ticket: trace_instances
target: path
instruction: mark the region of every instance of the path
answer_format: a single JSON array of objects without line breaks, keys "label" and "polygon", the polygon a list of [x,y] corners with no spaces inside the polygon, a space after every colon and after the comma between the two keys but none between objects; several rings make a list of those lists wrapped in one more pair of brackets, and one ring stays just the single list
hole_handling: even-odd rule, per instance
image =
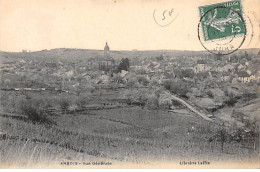
[{"label": "path", "polygon": [[202,117],[204,119],[209,121],[213,121],[213,120],[204,114],[203,114],[194,108],[192,106],[182,99],[177,97],[178,96],[172,95],[172,100],[178,101],[179,102],[184,105],[190,110],[200,117]]}]

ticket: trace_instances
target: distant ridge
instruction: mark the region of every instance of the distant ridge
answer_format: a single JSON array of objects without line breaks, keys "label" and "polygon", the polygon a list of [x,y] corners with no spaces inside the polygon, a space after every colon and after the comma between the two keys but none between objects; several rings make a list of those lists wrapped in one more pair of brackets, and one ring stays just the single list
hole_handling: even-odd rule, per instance
[{"label": "distant ridge", "polygon": [[[73,59],[78,58],[84,59],[97,58],[103,57],[103,50],[91,49],[85,49],[63,48],[57,48],[55,49],[47,50],[43,50],[31,52],[5,52],[1,51],[1,56],[15,57],[20,58],[18,57],[46,58],[44,57],[54,58],[69,58]],[[110,55],[117,60],[117,59],[126,58],[133,58],[138,57],[136,58],[153,57],[157,57],[163,54],[167,56],[210,56],[208,55],[215,56],[207,51],[199,51],[177,50],[121,50],[110,50]],[[260,52],[260,48],[253,48],[249,49],[241,49],[231,54],[237,54],[246,51],[257,54]]]}]

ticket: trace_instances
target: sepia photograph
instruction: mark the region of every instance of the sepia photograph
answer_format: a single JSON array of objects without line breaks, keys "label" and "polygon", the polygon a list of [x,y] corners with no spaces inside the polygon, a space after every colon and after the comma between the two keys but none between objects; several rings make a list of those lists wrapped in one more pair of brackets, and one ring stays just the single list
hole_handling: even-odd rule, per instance
[{"label": "sepia photograph", "polygon": [[260,87],[260,0],[82,0],[0,0],[0,169],[256,169],[260,168]]}]

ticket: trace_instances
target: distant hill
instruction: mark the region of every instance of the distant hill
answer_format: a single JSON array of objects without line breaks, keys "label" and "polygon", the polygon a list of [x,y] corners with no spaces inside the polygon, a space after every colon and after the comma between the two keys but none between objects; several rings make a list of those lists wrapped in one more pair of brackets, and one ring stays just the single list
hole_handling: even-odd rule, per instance
[{"label": "distant hill", "polygon": [[[15,53],[7,52],[1,52],[1,56],[10,57],[15,57],[20,58],[18,57],[37,58],[66,58],[72,60],[79,59],[83,59],[98,58],[103,57],[103,50],[85,49],[76,49],[60,48],[58,49],[44,50],[32,52],[13,52]],[[202,51],[172,50],[147,50],[145,51],[134,50],[130,51],[110,51],[110,55],[117,60],[119,60],[122,58],[136,58],[153,57],[157,57],[163,54],[167,56],[206,56],[211,55],[212,57],[212,54],[206,51]],[[244,51],[252,52],[252,53],[256,54],[260,52],[260,48],[256,48],[254,49],[244,49],[236,51],[235,54],[239,54]]]}]

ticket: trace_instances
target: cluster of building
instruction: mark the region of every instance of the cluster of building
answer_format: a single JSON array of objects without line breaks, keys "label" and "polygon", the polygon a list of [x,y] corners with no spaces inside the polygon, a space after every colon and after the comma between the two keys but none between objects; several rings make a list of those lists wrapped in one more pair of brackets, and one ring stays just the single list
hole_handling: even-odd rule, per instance
[{"label": "cluster of building", "polygon": [[[218,82],[232,82],[236,81],[244,83],[259,82],[260,76],[260,71],[256,69],[251,69],[251,60],[243,57],[232,56],[225,60],[216,60],[210,57],[206,57],[194,56],[190,57],[186,56],[170,56],[163,53],[160,57],[156,58],[147,57],[137,58],[131,58],[129,71],[122,71],[119,73],[121,77],[126,77],[128,74],[133,73],[144,76],[149,80],[156,80],[161,83],[166,79],[178,78],[191,81],[212,79]],[[19,76],[21,78],[26,78],[30,80],[36,80],[50,86],[57,87],[64,87],[64,85],[69,85],[73,87],[77,87],[86,83],[91,83],[95,84],[102,83],[107,84],[115,74],[119,65],[120,61],[114,59],[110,53],[110,48],[106,42],[104,49],[103,56],[97,59],[93,58],[83,61],[72,61],[68,62],[54,59],[50,61],[27,58],[21,58],[15,61],[8,61],[8,60],[1,65],[1,71],[10,74]]]},{"label": "cluster of building", "polygon": [[260,71],[256,69],[250,69],[250,65],[251,61],[242,57],[232,56],[225,60],[220,60],[210,59],[210,57],[165,57],[164,60],[157,61],[156,59],[152,60],[151,58],[147,59],[143,59],[140,65],[131,66],[131,71],[138,71],[142,70],[146,74],[147,78],[151,79],[153,77],[157,76],[157,79],[161,80],[162,78],[167,79],[179,77],[178,78],[189,80],[196,79],[204,80],[208,78],[214,78],[216,81],[221,82],[236,81],[244,83],[259,82],[260,78]]}]

